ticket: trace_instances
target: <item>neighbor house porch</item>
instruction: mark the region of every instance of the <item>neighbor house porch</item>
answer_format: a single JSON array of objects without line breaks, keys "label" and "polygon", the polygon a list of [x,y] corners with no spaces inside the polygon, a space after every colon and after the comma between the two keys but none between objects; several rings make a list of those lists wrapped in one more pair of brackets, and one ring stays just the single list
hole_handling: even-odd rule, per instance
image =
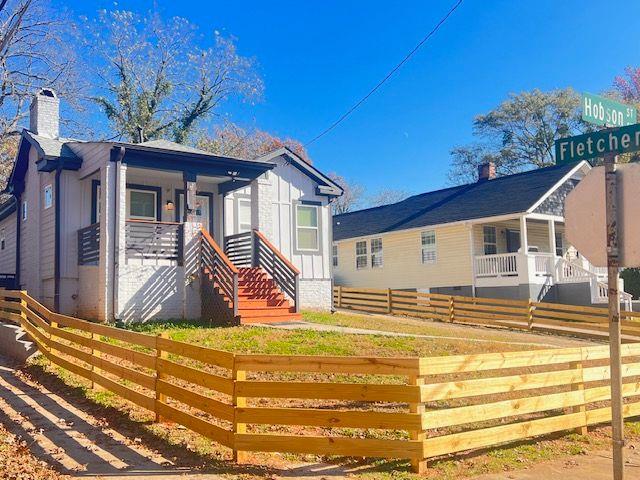
[{"label": "neighbor house porch", "polygon": [[[608,295],[606,286],[607,276],[606,268],[594,267],[566,240],[563,218],[545,215],[525,214],[500,219],[490,222],[477,222],[472,225],[471,230],[474,288],[486,291],[493,291],[497,294],[502,290],[517,288],[529,290],[531,298],[542,301],[554,285],[571,285],[582,284],[588,287],[590,303],[606,303]],[[623,300],[630,300],[630,295],[623,293]]]}]

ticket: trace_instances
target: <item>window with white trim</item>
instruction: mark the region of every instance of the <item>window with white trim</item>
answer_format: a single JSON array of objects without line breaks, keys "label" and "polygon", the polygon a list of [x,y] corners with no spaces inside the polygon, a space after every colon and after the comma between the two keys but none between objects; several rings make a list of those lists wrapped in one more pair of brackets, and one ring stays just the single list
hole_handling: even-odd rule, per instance
[{"label": "window with white trim", "polygon": [[25,199],[22,203],[22,211],[21,216],[22,214],[22,220],[25,221],[27,220],[28,205],[26,200]]},{"label": "window with white trim", "polygon": [[495,226],[483,226],[483,243],[484,255],[490,255],[497,254],[497,234]]},{"label": "window with white trim", "polygon": [[436,235],[435,230],[421,231],[421,259],[423,264],[432,264],[436,263],[437,259],[436,240]]},{"label": "window with white trim", "polygon": [[371,248],[371,268],[381,268],[383,265],[383,246],[381,238],[370,239],[372,240],[370,244]]},{"label": "window with white trim", "polygon": [[367,241],[359,241],[355,243],[356,255],[356,269],[362,269],[367,268],[368,263],[367,258],[368,258],[367,251]]},{"label": "window with white trim", "polygon": [[314,205],[308,205],[300,204],[296,206],[296,222],[297,250],[316,251],[319,249],[319,236],[318,213],[318,207]]},{"label": "window with white trim", "polygon": [[250,199],[238,199],[237,205],[238,211],[238,233],[244,233],[252,231],[251,216],[251,203]]},{"label": "window with white trim", "polygon": [[560,257],[563,257],[565,252],[564,251],[564,243],[563,234],[560,232],[556,231],[555,234],[556,251],[555,254]]},{"label": "window with white trim", "polygon": [[44,209],[47,209],[51,207],[53,203],[53,191],[52,186],[51,184],[44,186]]},{"label": "window with white trim", "polygon": [[132,189],[127,189],[128,218],[133,219],[146,220],[157,221],[157,192],[155,191]]},{"label": "window with white trim", "polygon": [[333,245],[332,248],[332,263],[333,267],[338,267],[338,247],[337,245]]}]

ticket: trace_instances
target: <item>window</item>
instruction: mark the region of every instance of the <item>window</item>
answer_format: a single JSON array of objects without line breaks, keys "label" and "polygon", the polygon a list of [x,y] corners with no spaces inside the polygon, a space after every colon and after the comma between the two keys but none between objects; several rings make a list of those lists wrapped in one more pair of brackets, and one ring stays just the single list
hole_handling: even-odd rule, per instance
[{"label": "window", "polygon": [[371,264],[372,268],[381,268],[383,265],[383,247],[381,238],[377,238],[375,239],[371,239]]},{"label": "window", "polygon": [[6,243],[5,239],[6,239],[5,233],[5,229],[3,228],[1,229],[0,230],[0,250],[4,250],[5,248]]},{"label": "window", "polygon": [[497,235],[495,226],[484,226],[483,229],[484,255],[488,255],[497,254]]},{"label": "window", "polygon": [[556,251],[555,254],[560,257],[564,256],[563,236],[561,232],[555,232]]},{"label": "window", "polygon": [[238,199],[238,233],[250,232],[252,228],[251,219],[251,201],[248,199]]},{"label": "window", "polygon": [[127,189],[129,212],[129,218],[134,219],[151,220],[155,221],[157,218],[157,192],[153,191],[131,189]]},{"label": "window", "polygon": [[337,245],[333,245],[332,248],[332,261],[333,267],[338,267],[338,247]]},{"label": "window", "polygon": [[296,205],[297,246],[298,250],[309,250],[314,251],[319,249],[318,207],[309,205]]},{"label": "window", "polygon": [[357,241],[356,244],[356,269],[363,269],[367,267],[367,241]]},{"label": "window", "polygon": [[47,209],[51,207],[53,203],[53,191],[52,186],[51,184],[44,186],[44,209]]},{"label": "window", "polygon": [[421,232],[421,258],[423,264],[432,264],[436,263],[437,258],[436,247],[436,235],[434,230],[429,230]]},{"label": "window", "polygon": [[22,220],[25,221],[27,220],[27,212],[28,208],[27,206],[27,202],[25,199],[22,204]]}]

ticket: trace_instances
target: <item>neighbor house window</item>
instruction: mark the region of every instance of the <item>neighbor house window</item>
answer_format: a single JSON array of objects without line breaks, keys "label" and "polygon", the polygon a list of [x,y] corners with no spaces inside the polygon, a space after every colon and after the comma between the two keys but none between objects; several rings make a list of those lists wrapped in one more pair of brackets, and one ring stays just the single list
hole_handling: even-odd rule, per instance
[{"label": "neighbor house window", "polygon": [[243,233],[250,232],[252,228],[251,219],[251,201],[248,199],[238,199],[238,233]]},{"label": "neighbor house window", "polygon": [[371,239],[371,264],[372,268],[381,268],[383,265],[383,247],[381,238]]},{"label": "neighbor house window", "polygon": [[317,206],[305,205],[297,205],[296,210],[297,245],[298,250],[309,250],[313,251],[318,250],[319,246],[318,208]]},{"label": "neighbor house window", "polygon": [[421,258],[423,264],[431,264],[436,263],[437,258],[436,247],[436,237],[435,230],[429,230],[421,232]]},{"label": "neighbor house window", "polygon": [[497,254],[497,235],[495,226],[484,226],[483,229],[484,255],[488,255]]},{"label": "neighbor house window", "polygon": [[555,253],[556,255],[561,257],[564,255],[564,251],[563,236],[561,232],[555,232],[556,251]]},{"label": "neighbor house window", "polygon": [[4,250],[5,248],[5,230],[3,227],[0,231],[0,250]]},{"label": "neighbor house window", "polygon": [[153,191],[132,189],[127,190],[129,210],[129,218],[133,219],[150,220],[155,221],[157,218],[157,192]]},{"label": "neighbor house window", "polygon": [[27,213],[28,207],[26,199],[22,204],[22,220],[25,221],[27,220]]},{"label": "neighbor house window", "polygon": [[367,241],[357,241],[356,244],[356,269],[362,269],[367,267]]},{"label": "neighbor house window", "polygon": [[338,247],[337,245],[333,245],[332,248],[332,261],[333,267],[338,267]]},{"label": "neighbor house window", "polygon": [[49,184],[44,187],[44,208],[47,209],[51,207],[53,203],[53,192],[52,185]]}]

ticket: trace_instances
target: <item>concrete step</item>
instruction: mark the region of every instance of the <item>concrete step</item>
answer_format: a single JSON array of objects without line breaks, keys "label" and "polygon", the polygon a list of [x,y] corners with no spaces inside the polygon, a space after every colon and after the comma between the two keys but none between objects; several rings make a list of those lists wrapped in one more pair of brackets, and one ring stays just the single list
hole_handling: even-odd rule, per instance
[{"label": "concrete step", "polygon": [[20,362],[23,362],[32,356],[38,353],[37,347],[23,329],[17,325],[9,323],[0,322],[0,354]]}]

